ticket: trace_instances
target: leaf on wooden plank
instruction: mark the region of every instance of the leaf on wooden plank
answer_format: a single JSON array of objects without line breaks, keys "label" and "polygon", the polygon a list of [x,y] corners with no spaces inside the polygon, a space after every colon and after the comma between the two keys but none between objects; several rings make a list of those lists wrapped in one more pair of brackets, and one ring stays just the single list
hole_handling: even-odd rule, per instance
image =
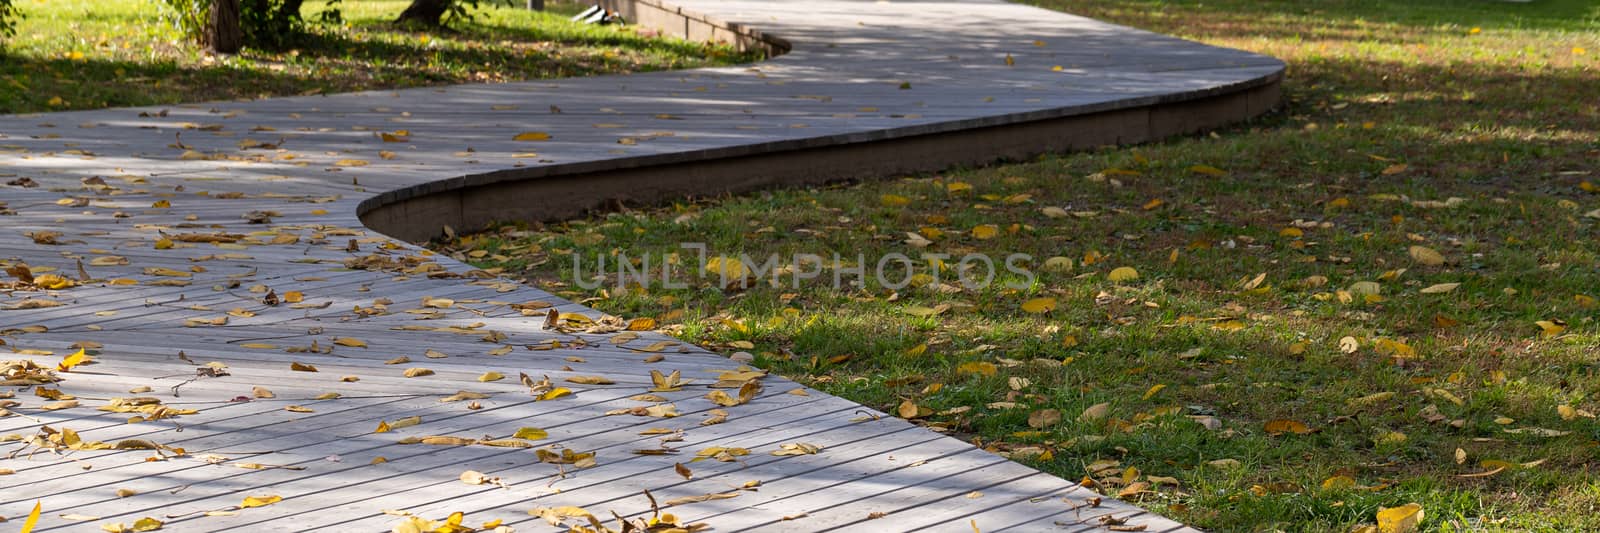
[{"label": "leaf on wooden plank", "polygon": [[674,341],[659,341],[641,348],[629,348],[635,351],[652,353],[659,352],[667,348],[680,345],[681,343]]},{"label": "leaf on wooden plank", "polygon": [[520,133],[513,137],[513,141],[545,141],[551,139],[550,133],[535,131],[534,131]]},{"label": "leaf on wooden plank", "polygon": [[218,326],[226,325],[229,319],[226,315],[221,317],[209,318],[186,319],[184,323],[184,327]]},{"label": "leaf on wooden plank", "polygon": [[435,372],[427,368],[417,367],[406,369],[403,373],[403,375],[408,378],[412,378],[433,375]]},{"label": "leaf on wooden plank", "polygon": [[391,423],[382,420],[374,433],[382,433],[397,429],[413,426],[420,424],[422,420],[420,416],[414,416],[399,419]]},{"label": "leaf on wooden plank", "polygon": [[587,468],[596,465],[595,460],[596,452],[576,452],[570,448],[563,448],[559,454],[549,449],[538,449],[534,451],[541,462],[556,464],[571,464],[579,468]]},{"label": "leaf on wooden plank", "polygon": [[706,413],[711,416],[699,423],[702,426],[706,426],[719,424],[725,422],[729,414],[725,410],[719,409],[712,409]]},{"label": "leaf on wooden plank", "polygon": [[573,376],[563,379],[565,381],[577,384],[596,385],[604,385],[613,384],[616,382],[603,376]]},{"label": "leaf on wooden plank", "polygon": [[560,526],[565,519],[572,518],[594,518],[592,514],[580,507],[572,506],[560,506],[552,508],[537,508],[529,510],[528,514],[539,517],[545,520],[552,526]]},{"label": "leaf on wooden plank", "polygon": [[706,398],[715,404],[726,407],[730,407],[742,404],[744,402],[727,394],[726,392],[719,390],[714,390],[707,394]]},{"label": "leaf on wooden plank", "polygon": [[456,402],[460,401],[486,399],[491,396],[488,394],[462,390],[453,395],[441,399],[440,402]]},{"label": "leaf on wooden plank", "polygon": [[670,374],[664,374],[657,370],[651,370],[651,376],[654,387],[649,390],[651,392],[673,392],[681,390],[684,383],[681,379],[681,371],[675,370]]},{"label": "leaf on wooden plank", "polygon": [[64,306],[65,302],[41,298],[25,298],[16,303],[5,307],[6,310],[23,310],[40,309]]},{"label": "leaf on wooden plank", "polygon": [[574,394],[570,389],[563,387],[557,387],[544,392],[537,397],[541,401],[550,400]]},{"label": "leaf on wooden plank", "polygon": [[513,438],[529,440],[539,440],[548,438],[548,432],[543,429],[535,427],[521,427],[514,433]]},{"label": "leaf on wooden plank", "polygon": [[337,345],[349,347],[359,347],[364,348],[368,347],[367,342],[359,339],[344,337],[335,337],[332,342]]},{"label": "leaf on wooden plank", "polygon": [[497,381],[505,378],[504,374],[494,371],[488,371],[478,377],[477,380],[481,382]]},{"label": "leaf on wooden plank", "polygon": [[57,366],[57,370],[61,372],[68,372],[77,365],[87,362],[89,359],[84,349],[80,348],[77,352],[64,358]]},{"label": "leaf on wooden plank", "polygon": [[317,368],[312,365],[296,362],[292,362],[290,367],[292,371],[311,372],[318,372]]},{"label": "leaf on wooden plank", "polygon": [[42,507],[42,501],[36,501],[36,503],[24,522],[21,527],[20,533],[31,533],[38,523],[41,515]]},{"label": "leaf on wooden plank", "polygon": [[779,449],[770,453],[775,456],[810,455],[818,453],[822,448],[822,446],[801,442],[791,443],[781,444]]},{"label": "leaf on wooden plank", "polygon": [[423,444],[443,446],[467,446],[476,443],[477,439],[453,436],[426,436],[419,439],[419,442]]},{"label": "leaf on wooden plank", "polygon": [[163,267],[147,267],[143,269],[143,273],[147,275],[173,277],[180,277],[187,278],[192,277],[192,273]]},{"label": "leaf on wooden plank", "polygon": [[277,495],[270,495],[266,496],[250,496],[245,498],[239,507],[244,508],[250,508],[266,506],[282,501],[282,497]]}]

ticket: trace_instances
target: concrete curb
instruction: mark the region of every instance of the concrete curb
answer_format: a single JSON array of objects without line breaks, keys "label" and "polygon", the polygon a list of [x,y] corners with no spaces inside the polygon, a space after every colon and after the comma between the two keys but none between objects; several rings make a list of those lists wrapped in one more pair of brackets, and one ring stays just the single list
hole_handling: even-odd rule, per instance
[{"label": "concrete curb", "polygon": [[[623,204],[651,204],[675,199],[747,192],[764,188],[805,186],[1023,159],[1045,152],[1080,150],[1099,146],[1143,143],[1213,129],[1264,114],[1279,105],[1282,69],[1204,88],[1070,106],[906,126],[639,156],[632,156],[472,174],[387,191],[362,201],[357,211],[364,225],[403,240],[424,241],[440,235],[443,224],[459,229],[477,229],[491,223],[514,220],[559,220]],[[793,50],[790,41],[743,24],[732,23],[653,0],[607,0],[606,6],[621,13],[629,21],[687,39],[720,42],[777,55]]]}]

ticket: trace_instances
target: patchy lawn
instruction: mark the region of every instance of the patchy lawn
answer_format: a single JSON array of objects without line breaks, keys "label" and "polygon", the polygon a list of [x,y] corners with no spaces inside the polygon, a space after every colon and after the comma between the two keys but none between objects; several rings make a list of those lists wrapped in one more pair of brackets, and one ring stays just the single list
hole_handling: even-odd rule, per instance
[{"label": "patchy lawn", "polygon": [[[1373,522],[1380,507],[1420,504],[1428,530],[1600,530],[1600,487],[1591,468],[1600,458],[1600,325],[1595,322],[1600,281],[1600,6],[1583,0],[1550,0],[1527,4],[1458,1],[1040,0],[1049,7],[1280,57],[1290,63],[1285,112],[1231,130],[1144,146],[1051,156],[1020,164],[809,190],[790,190],[626,212],[544,226],[509,226],[440,245],[462,259],[517,275],[612,314],[654,318],[679,338],[727,351],[753,353],[757,364],[810,385],[893,413],[1206,529],[1344,531]],[[884,254],[951,254],[941,265],[918,259],[912,286],[833,289],[832,270],[808,281],[725,289],[715,271],[743,274],[728,261],[706,267],[679,242],[704,242],[715,256],[842,255],[848,267],[862,254],[869,277]],[[572,265],[576,254],[591,276],[596,256],[637,258],[681,252],[673,278],[691,286],[580,289]],[[966,254],[992,256],[999,275],[988,285],[965,287],[956,280]],[[1030,254],[1031,280],[1003,268],[1010,253]]]},{"label": "patchy lawn", "polygon": [[[555,11],[544,13],[486,4],[472,23],[455,24],[449,32],[418,32],[402,30],[387,24],[409,3],[404,0],[360,0],[341,3],[346,22],[343,26],[308,24],[310,33],[299,47],[278,53],[252,49],[233,57],[212,57],[184,39],[163,16],[159,2],[148,0],[17,0],[24,17],[0,58],[0,113],[72,110],[410,87],[443,84],[510,81],[683,68],[744,61],[755,58],[723,47],[659,37],[632,27],[586,26],[566,21],[575,4],[553,4]],[[314,20],[324,7],[314,0],[303,8],[307,20]]]}]

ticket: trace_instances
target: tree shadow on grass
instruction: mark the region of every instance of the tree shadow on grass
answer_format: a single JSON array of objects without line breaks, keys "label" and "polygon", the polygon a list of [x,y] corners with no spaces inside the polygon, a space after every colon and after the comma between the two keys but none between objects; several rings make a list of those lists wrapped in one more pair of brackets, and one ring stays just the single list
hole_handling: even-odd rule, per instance
[{"label": "tree shadow on grass", "polygon": [[647,71],[692,66],[703,61],[739,61],[755,59],[727,48],[676,40],[654,39],[620,32],[551,25],[528,27],[471,25],[436,40],[428,34],[390,30],[356,33],[315,30],[307,33],[292,52],[277,54],[252,50],[234,59],[191,62],[170,58],[147,61],[127,61],[90,57],[78,60],[15,54],[0,57],[0,113],[71,110],[382,89],[393,89],[447,84],[514,81]]},{"label": "tree shadow on grass", "polygon": [[1528,3],[1487,0],[1422,0],[1407,2],[1393,2],[1385,0],[1335,0],[1312,2],[1293,0],[1227,0],[1200,2],[1196,0],[1140,0],[1109,2],[1101,0],[1025,0],[1032,4],[1104,20],[1113,20],[1162,33],[1224,37],[1270,37],[1277,38],[1346,36],[1351,39],[1371,39],[1373,27],[1387,25],[1410,31],[1464,31],[1469,28],[1568,31],[1588,32],[1600,27],[1600,7],[1587,0],[1544,0]]}]

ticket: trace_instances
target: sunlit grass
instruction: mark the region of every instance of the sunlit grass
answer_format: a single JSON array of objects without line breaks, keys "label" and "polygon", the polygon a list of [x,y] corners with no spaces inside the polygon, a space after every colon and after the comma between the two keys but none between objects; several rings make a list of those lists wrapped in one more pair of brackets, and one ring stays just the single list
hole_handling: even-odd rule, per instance
[{"label": "sunlit grass", "polygon": [[[1431,530],[1600,530],[1600,488],[1590,471],[1597,458],[1600,331],[1595,322],[1600,278],[1600,113],[1593,90],[1600,85],[1600,5],[1574,0],[1522,4],[1447,1],[1058,0],[1050,7],[1281,57],[1290,64],[1285,111],[1226,131],[1143,146],[1046,157],[1019,164],[808,190],[790,190],[626,212],[544,226],[512,225],[443,245],[461,258],[517,275],[612,314],[657,317],[673,335],[726,352],[751,352],[758,364],[810,385],[920,422],[1069,479],[1091,478],[1109,496],[1142,482],[1126,499],[1196,526],[1219,531],[1343,531],[1372,522],[1378,508],[1418,502]],[[956,267],[918,263],[919,273],[941,273],[944,284],[834,289],[829,275],[801,284],[727,289],[678,243],[705,242],[713,255],[881,257],[885,254],[1030,254],[1034,284],[965,288],[951,282]],[[680,251],[674,277],[692,286],[579,289],[571,267],[575,254],[592,270],[597,256],[661,257]],[[1304,423],[1308,434],[1268,434],[1275,419]],[[1023,303],[1045,297],[1056,304],[1048,313],[1029,313]],[[1028,419],[1052,408],[1061,421],[1036,427]],[[1126,265],[1138,278],[1115,283],[1107,274]],[[1049,257],[1070,259],[1070,268],[1044,269]]]},{"label": "sunlit grass", "polygon": [[[579,25],[566,20],[572,4],[553,4],[555,11],[542,13],[508,7],[492,7],[479,11],[472,23],[456,23],[447,31],[404,31],[387,24],[409,3],[403,0],[355,0],[340,4],[347,23],[337,26],[310,24],[310,34],[293,48],[282,51],[251,50],[234,57],[210,57],[160,17],[164,8],[155,0],[18,0],[24,16],[0,63],[0,112],[48,111],[351,91],[459,83],[495,82],[658,70],[728,63],[752,59],[729,48],[660,37],[628,27]],[[303,9],[307,20],[316,20],[324,5],[310,1]]]}]

